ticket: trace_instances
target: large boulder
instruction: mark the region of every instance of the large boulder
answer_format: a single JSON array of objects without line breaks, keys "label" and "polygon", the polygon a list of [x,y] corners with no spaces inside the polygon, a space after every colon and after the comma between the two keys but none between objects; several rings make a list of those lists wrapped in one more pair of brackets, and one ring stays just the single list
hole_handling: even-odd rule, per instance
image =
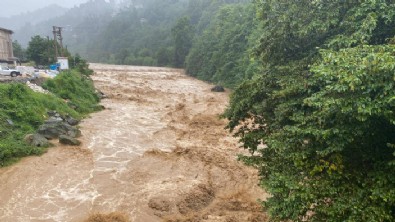
[{"label": "large boulder", "polygon": [[46,138],[49,139],[53,139],[57,138],[61,135],[65,135],[73,137],[78,137],[81,135],[81,131],[74,126],[72,126],[62,120],[58,119],[54,119],[50,118],[50,119],[46,121],[43,125],[40,126],[37,132],[42,135]]},{"label": "large boulder", "polygon": [[33,146],[40,147],[48,147],[50,145],[48,140],[43,136],[39,134],[29,134],[25,136],[25,142]]},{"label": "large boulder", "polygon": [[60,135],[59,138],[59,142],[63,144],[69,145],[76,146],[80,145],[81,143],[80,141],[70,136],[64,135]]}]

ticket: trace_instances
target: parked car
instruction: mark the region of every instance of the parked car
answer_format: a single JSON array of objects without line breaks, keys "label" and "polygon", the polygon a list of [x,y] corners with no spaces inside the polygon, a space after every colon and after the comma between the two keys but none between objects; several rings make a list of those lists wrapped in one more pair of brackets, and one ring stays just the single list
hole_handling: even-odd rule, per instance
[{"label": "parked car", "polygon": [[11,69],[7,67],[4,66],[0,66],[0,75],[4,75],[8,76],[15,77],[19,75],[21,75],[20,71],[19,71],[15,69]]}]

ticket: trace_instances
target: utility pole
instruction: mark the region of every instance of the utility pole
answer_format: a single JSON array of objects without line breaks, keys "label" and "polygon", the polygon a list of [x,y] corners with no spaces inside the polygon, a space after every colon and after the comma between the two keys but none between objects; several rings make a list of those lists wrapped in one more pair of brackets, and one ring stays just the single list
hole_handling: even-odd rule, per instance
[{"label": "utility pole", "polygon": [[47,50],[48,62],[50,63],[51,62],[50,51],[50,41],[49,36],[45,36],[47,37]]},{"label": "utility pole", "polygon": [[58,27],[58,34],[61,50],[61,54],[62,58],[64,56],[63,43],[62,31],[62,27]]},{"label": "utility pole", "polygon": [[58,46],[57,44],[59,39],[60,49],[60,54],[63,58],[64,55],[63,44],[62,30],[63,28],[61,27],[53,26],[54,43],[55,45],[55,56],[56,54],[55,62],[59,54],[58,53]]},{"label": "utility pole", "polygon": [[58,56],[58,52],[57,41],[57,27],[55,26],[53,26],[54,43],[55,53],[55,60],[53,61],[56,61]]}]

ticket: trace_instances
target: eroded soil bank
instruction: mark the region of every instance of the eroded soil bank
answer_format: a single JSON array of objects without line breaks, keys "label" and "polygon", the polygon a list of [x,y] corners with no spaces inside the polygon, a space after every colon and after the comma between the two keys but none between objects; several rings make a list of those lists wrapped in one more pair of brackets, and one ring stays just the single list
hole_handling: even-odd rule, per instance
[{"label": "eroded soil bank", "polygon": [[227,105],[228,97],[227,93],[212,93],[208,84],[185,76],[181,70],[165,68],[122,66],[91,64],[91,68],[95,71],[93,79],[97,88],[109,97],[101,102],[107,108],[103,111],[93,114],[81,123],[83,145],[77,148],[60,145],[51,149],[43,156],[26,158],[13,166],[0,169],[0,221],[84,221],[91,214],[116,212],[127,215],[131,221],[264,221],[266,217],[262,212],[256,199],[263,199],[267,196],[257,185],[258,181],[256,171],[245,166],[236,160],[237,153],[242,151],[237,147],[237,141],[224,130],[225,122],[217,117]]}]

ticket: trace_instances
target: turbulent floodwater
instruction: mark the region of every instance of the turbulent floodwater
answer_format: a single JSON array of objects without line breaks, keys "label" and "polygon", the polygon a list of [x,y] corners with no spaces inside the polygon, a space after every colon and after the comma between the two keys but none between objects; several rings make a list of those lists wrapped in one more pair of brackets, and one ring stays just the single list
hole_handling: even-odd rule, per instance
[{"label": "turbulent floodwater", "polygon": [[26,158],[11,167],[0,169],[0,221],[85,221],[91,214],[117,212],[128,216],[131,221],[183,221],[191,219],[198,221],[264,221],[266,217],[261,211],[256,199],[264,199],[265,195],[256,185],[258,180],[255,171],[236,161],[236,155],[239,151],[237,143],[224,129],[225,123],[217,117],[224,110],[229,96],[225,93],[212,93],[209,85],[184,75],[182,70],[163,68],[122,66],[91,64],[91,68],[96,72],[92,77],[97,87],[109,97],[101,102],[106,109],[92,115],[80,124],[83,144],[78,148],[58,145],[43,156]]}]

